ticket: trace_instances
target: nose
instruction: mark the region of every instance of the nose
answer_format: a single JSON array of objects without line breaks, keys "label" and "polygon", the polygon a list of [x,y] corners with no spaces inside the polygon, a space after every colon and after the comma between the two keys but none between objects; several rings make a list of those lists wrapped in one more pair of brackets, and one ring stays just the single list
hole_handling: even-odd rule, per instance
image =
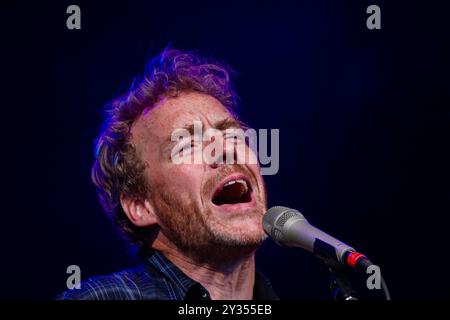
[{"label": "nose", "polygon": [[225,164],[236,164],[238,159],[238,157],[235,143],[227,142],[222,138],[220,140],[220,144],[223,148],[217,148],[214,150],[215,154],[214,153],[212,161],[209,167],[213,168],[217,168],[222,165]]}]

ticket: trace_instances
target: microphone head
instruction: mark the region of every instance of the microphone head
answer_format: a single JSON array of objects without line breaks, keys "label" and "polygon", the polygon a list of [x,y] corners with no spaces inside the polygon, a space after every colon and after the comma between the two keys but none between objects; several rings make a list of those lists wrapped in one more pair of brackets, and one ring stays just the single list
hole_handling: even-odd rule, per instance
[{"label": "microphone head", "polygon": [[319,255],[324,259],[342,262],[346,252],[355,251],[353,248],[311,225],[299,211],[289,208],[280,206],[276,206],[269,209],[263,217],[263,229],[279,246],[299,247]]},{"label": "microphone head", "polygon": [[302,220],[306,220],[302,214],[297,210],[281,206],[275,206],[267,210],[267,211],[263,217],[263,229],[277,244],[282,245],[282,242],[285,240],[283,234],[282,230],[287,221],[292,218],[295,217]]}]

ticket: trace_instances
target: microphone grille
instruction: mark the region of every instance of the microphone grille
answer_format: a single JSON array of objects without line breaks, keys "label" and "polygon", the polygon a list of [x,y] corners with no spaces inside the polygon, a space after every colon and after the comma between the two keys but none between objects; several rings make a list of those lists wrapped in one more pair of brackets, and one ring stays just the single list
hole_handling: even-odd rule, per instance
[{"label": "microphone grille", "polygon": [[297,214],[296,212],[291,210],[292,211],[288,211],[283,214],[282,214],[280,218],[276,220],[276,225],[281,228],[284,226],[287,221],[288,220]]},{"label": "microphone grille", "polygon": [[273,240],[276,242],[281,242],[283,239],[283,235],[281,231],[275,228],[274,228],[271,237],[272,235]]},{"label": "microphone grille", "polygon": [[264,229],[275,241],[279,243],[283,241],[284,236],[283,235],[282,229],[288,220],[295,216],[299,216],[303,218],[302,214],[296,210],[281,206],[274,206],[267,211],[263,218],[263,225]]},{"label": "microphone grille", "polygon": [[275,224],[278,218],[284,211],[288,210],[288,208],[280,206],[274,206],[267,210],[263,218],[263,222],[269,227],[272,228]]}]

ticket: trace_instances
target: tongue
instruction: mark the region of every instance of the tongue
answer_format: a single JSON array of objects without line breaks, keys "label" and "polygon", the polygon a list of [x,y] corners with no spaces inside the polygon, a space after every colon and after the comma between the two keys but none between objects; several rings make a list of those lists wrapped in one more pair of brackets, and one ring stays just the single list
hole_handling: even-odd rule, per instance
[{"label": "tongue", "polygon": [[214,197],[213,202],[213,203],[217,205],[228,204],[234,204],[238,203],[245,202],[244,196],[246,193],[245,187],[241,184],[240,183],[236,183],[225,187]]}]

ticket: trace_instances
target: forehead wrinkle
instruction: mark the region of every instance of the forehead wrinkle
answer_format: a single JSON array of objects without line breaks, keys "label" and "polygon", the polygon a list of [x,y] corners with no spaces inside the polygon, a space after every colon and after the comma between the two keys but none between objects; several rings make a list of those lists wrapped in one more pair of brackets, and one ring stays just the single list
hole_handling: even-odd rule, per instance
[{"label": "forehead wrinkle", "polygon": [[139,145],[139,149],[148,149],[148,145],[151,140],[160,144],[158,148],[167,141],[167,137],[170,140],[172,132],[176,129],[185,127],[194,124],[194,121],[201,121],[204,129],[207,127],[214,128],[217,124],[227,120],[237,120],[218,100],[211,96],[197,93],[183,93],[176,97],[165,97],[160,100],[154,105],[145,109],[145,110],[132,126],[131,132],[133,145]]}]

